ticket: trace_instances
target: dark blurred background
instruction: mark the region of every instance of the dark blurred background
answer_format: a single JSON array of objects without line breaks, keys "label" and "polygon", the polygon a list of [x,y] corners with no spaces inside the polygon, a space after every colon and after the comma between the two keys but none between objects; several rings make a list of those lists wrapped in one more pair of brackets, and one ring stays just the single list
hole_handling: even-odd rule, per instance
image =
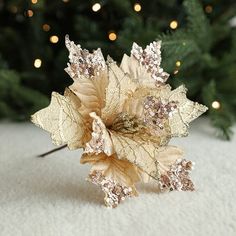
[{"label": "dark blurred background", "polygon": [[0,118],[19,120],[27,120],[32,113],[48,104],[51,92],[56,91],[63,93],[65,87],[73,82],[64,71],[68,60],[68,53],[64,44],[64,38],[66,34],[70,34],[70,39],[90,50],[101,47],[105,57],[109,54],[114,60],[121,60],[123,53],[129,53],[133,40],[142,46],[158,39],[162,40],[163,68],[172,75],[168,82],[174,87],[184,83],[189,90],[189,97],[205,104],[209,107],[208,115],[222,137],[229,139],[231,134],[230,128],[235,120],[236,114],[236,0],[150,0],[143,1],[123,0],[104,0],[100,1],[78,0],[0,0]]}]

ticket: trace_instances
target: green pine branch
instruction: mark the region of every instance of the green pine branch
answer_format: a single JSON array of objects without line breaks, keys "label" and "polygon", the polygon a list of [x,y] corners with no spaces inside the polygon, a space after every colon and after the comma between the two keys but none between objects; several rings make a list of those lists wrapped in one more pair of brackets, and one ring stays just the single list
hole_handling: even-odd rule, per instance
[{"label": "green pine branch", "polygon": [[[224,41],[226,37],[215,37],[215,34],[223,30],[225,36],[229,37],[229,30],[225,30],[225,21],[217,30],[211,26],[203,11],[203,7],[198,0],[185,0],[183,4],[187,15],[186,19],[187,23],[185,28],[180,29],[173,33],[163,34],[156,38],[163,40],[163,67],[170,71],[174,69],[176,60],[180,60],[183,65],[179,68],[179,72],[171,82],[176,86],[184,82],[189,89],[191,98],[196,99],[206,104],[209,108],[208,114],[212,122],[213,126],[217,128],[218,132],[222,138],[230,139],[232,133],[231,128],[235,120],[236,114],[235,100],[229,94],[236,94],[236,73],[235,64],[236,60],[235,39],[233,36],[231,50],[224,55],[218,54],[218,45]],[[215,101],[220,102],[220,109],[214,109],[211,104]]]}]

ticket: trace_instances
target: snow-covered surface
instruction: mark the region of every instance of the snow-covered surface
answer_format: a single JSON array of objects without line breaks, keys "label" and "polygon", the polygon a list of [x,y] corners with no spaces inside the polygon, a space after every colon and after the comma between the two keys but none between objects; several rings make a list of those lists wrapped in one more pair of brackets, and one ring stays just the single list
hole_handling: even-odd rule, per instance
[{"label": "snow-covered surface", "polygon": [[28,123],[0,123],[0,236],[79,236],[94,235],[98,236],[135,235],[155,236],[160,235],[167,236],[171,235],[175,236],[194,235],[199,236],[236,235],[236,137],[230,142],[220,140],[214,137],[214,131],[210,126],[208,120],[200,119],[192,123],[189,137],[175,139],[172,143],[183,147],[186,153],[186,157],[196,163],[192,176],[197,189],[195,192],[174,192],[163,194],[157,194],[155,184],[141,185],[137,186],[140,193],[139,197],[124,201],[117,209],[106,209],[103,204],[103,195],[97,187],[85,181],[89,167],[79,163],[81,152],[64,150],[55,153],[43,159],[37,158],[35,156],[54,147],[47,133]]}]

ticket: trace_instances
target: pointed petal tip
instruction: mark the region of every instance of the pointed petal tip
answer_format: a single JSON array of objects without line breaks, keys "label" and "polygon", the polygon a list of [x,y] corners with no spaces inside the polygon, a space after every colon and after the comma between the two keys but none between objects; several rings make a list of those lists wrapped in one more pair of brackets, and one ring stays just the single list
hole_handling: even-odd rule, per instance
[{"label": "pointed petal tip", "polygon": [[135,42],[133,42],[132,47],[132,48],[138,46],[139,48],[139,45]]},{"label": "pointed petal tip", "polygon": [[33,123],[35,123],[35,114],[34,114],[30,116],[30,121]]},{"label": "pointed petal tip", "polygon": [[162,41],[161,40],[158,40],[154,41],[148,45],[154,44],[156,46],[161,47]]},{"label": "pointed petal tip", "polygon": [[65,46],[66,46],[68,50],[70,50],[70,46],[71,42],[69,38],[69,36],[67,33],[65,36]]},{"label": "pointed petal tip", "polygon": [[109,64],[114,63],[115,63],[115,62],[111,56],[109,55],[108,54],[106,62]]},{"label": "pointed petal tip", "polygon": [[68,41],[69,39],[69,35],[67,33],[65,36],[65,41]]}]

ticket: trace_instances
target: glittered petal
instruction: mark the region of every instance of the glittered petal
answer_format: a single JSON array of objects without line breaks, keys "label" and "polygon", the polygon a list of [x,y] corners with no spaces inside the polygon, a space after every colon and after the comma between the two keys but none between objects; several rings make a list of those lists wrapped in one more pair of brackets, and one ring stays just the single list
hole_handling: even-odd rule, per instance
[{"label": "glittered petal", "polygon": [[69,36],[67,34],[65,38],[65,43],[67,48],[69,51],[69,59],[70,63],[68,63],[68,67],[64,70],[70,75],[70,77],[75,81],[82,78],[87,78],[96,77],[102,71],[106,70],[106,65],[102,53],[100,49],[95,50],[93,53],[89,53],[89,51],[85,49],[82,49],[80,45],[76,45],[74,42],[69,40]]},{"label": "glittered petal", "polygon": [[82,147],[89,138],[89,134],[85,125],[84,124],[82,117],[79,112],[80,102],[76,96],[68,89],[65,92],[65,97],[55,92],[52,93],[52,97],[50,105],[48,107],[41,110],[34,114],[31,118],[32,122],[41,128],[49,132],[50,133],[54,144],[58,145],[67,144],[70,149],[76,149]]},{"label": "glittered petal", "polygon": [[190,161],[185,160],[187,159],[178,159],[172,164],[166,172],[161,174],[160,181],[159,180],[160,188],[162,191],[166,190],[173,191],[171,190],[184,191],[193,191],[194,189],[194,185],[190,177],[191,170],[193,169],[193,163]]},{"label": "glittered petal", "polygon": [[105,196],[104,201],[106,206],[110,208],[114,208],[118,206],[121,202],[122,201],[128,198],[135,196],[135,193],[134,193],[132,188],[130,187],[125,186],[119,183],[118,183],[112,179],[108,178],[103,175],[101,171],[94,171],[89,174],[89,175],[87,179],[89,181],[96,185],[100,186],[100,187],[105,194]]},{"label": "glittered petal", "polygon": [[134,165],[126,160],[119,160],[116,155],[108,156],[103,153],[97,155],[93,155],[83,154],[81,158],[81,163],[83,164],[87,163],[92,164],[92,166],[88,180],[97,185],[101,187],[105,194],[105,199],[104,197],[105,204],[109,207],[115,207],[123,200],[128,197],[137,196],[137,192],[134,184],[140,180],[140,170]]},{"label": "glittered petal", "polygon": [[107,130],[105,125],[101,119],[101,118],[97,116],[95,112],[91,112],[93,113],[90,113],[90,117],[93,119],[92,126],[92,136],[91,140],[87,143],[86,144],[85,151],[83,152],[93,154],[98,154],[103,152],[109,156],[113,154],[114,153],[113,146],[110,136]]},{"label": "glittered petal", "polygon": [[139,87],[126,101],[123,108],[123,112],[128,114],[131,116],[135,117],[139,120],[139,124],[141,124],[145,128],[147,136],[147,140],[151,140],[160,146],[160,145],[164,145],[168,143],[170,139],[171,135],[170,128],[168,124],[168,119],[167,119],[171,112],[167,109],[172,105],[167,103],[162,103],[160,98],[160,90],[165,89],[163,85],[162,88],[157,89],[148,89],[143,87]]},{"label": "glittered petal", "polygon": [[134,91],[136,92],[131,93],[124,104],[123,109],[123,111],[125,111],[129,113],[131,115],[135,115],[139,117],[142,117],[144,113],[144,102],[148,96],[152,96],[158,98],[163,96],[163,98],[166,97],[166,94],[169,94],[171,89],[169,85],[163,85],[158,87],[152,88],[148,88],[144,86],[138,86],[138,88]]},{"label": "glittered petal", "polygon": [[186,96],[187,89],[186,89],[184,85],[180,86],[176,89],[172,91],[171,91],[169,87],[169,90],[161,91],[161,92],[160,96],[162,100],[173,101],[177,102],[177,112],[173,113],[173,114],[169,119],[169,123],[171,130],[171,135],[174,136],[186,136],[188,135],[188,131],[189,123],[205,112],[208,108],[205,106],[193,101],[189,100]]},{"label": "glittered petal", "polygon": [[96,171],[100,171],[107,178],[112,179],[120,184],[134,188],[134,184],[140,180],[138,168],[127,160],[119,160],[115,153],[111,156],[107,156],[105,153],[101,153],[97,155],[96,154],[92,154],[92,155],[84,153],[81,158],[81,163],[83,164],[87,163],[92,164],[91,171],[91,172]]},{"label": "glittered petal", "polygon": [[123,71],[125,73],[126,73],[138,83],[143,86],[148,87],[154,87],[156,86],[156,82],[151,76],[151,75],[144,66],[140,65],[140,64],[134,57],[130,57],[125,54],[124,55],[122,59],[120,67]]},{"label": "glittered petal", "polygon": [[139,81],[140,84],[151,87],[165,83],[169,76],[169,74],[163,71],[164,70],[160,67],[161,59],[161,41],[156,41],[158,42],[153,41],[155,42],[149,44],[144,50],[138,45],[134,42],[133,44],[131,52],[131,56],[130,58],[125,55],[122,60],[121,67],[126,73],[128,73]]},{"label": "glittered petal", "polygon": [[160,147],[160,148],[158,152],[158,156],[156,157],[159,162],[159,166],[160,174],[165,174],[176,161],[177,160],[182,158],[184,154],[183,150],[175,146],[168,145],[170,146]]}]

